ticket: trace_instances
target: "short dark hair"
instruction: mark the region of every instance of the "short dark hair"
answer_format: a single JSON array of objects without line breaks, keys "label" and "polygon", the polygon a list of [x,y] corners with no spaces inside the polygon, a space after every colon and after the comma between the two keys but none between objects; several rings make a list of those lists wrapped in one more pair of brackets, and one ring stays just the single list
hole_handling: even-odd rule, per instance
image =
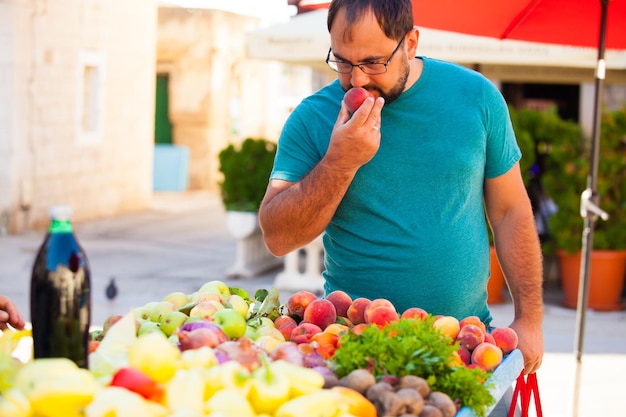
[{"label": "short dark hair", "polygon": [[405,36],[414,26],[411,0],[332,0],[329,5],[327,23],[328,30],[330,31],[339,10],[345,7],[346,17],[349,27],[357,21],[370,9],[374,12],[380,27],[388,38],[398,40]]}]

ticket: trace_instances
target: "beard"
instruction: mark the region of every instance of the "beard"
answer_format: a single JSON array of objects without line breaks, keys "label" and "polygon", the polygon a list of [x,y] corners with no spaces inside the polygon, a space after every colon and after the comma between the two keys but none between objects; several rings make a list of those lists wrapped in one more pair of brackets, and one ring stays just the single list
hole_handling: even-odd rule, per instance
[{"label": "beard", "polygon": [[[409,62],[405,60],[402,62],[402,66],[400,70],[401,74],[396,83],[392,88],[387,91],[381,90],[378,86],[374,85],[367,85],[363,86],[366,90],[371,91],[376,91],[380,97],[384,97],[386,105],[396,100],[402,93],[405,89],[410,72],[410,67]],[[352,87],[351,85],[347,88],[343,87],[345,91]]]}]

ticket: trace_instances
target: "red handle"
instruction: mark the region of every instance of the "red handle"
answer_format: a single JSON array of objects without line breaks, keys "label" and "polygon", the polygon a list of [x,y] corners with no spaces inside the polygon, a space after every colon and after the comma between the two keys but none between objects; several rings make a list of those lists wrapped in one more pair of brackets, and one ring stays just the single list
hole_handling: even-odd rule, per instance
[{"label": "red handle", "polygon": [[521,417],[528,417],[531,396],[534,394],[535,402],[535,409],[538,417],[543,417],[539,393],[536,372],[525,376],[523,370],[518,377],[514,391],[513,396],[509,410],[508,417],[515,417],[515,411],[519,397],[521,408]]}]

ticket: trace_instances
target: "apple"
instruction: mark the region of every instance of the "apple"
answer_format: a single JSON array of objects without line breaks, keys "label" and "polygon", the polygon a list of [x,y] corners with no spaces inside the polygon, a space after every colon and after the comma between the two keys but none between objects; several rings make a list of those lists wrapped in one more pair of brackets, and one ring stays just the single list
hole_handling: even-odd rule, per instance
[{"label": "apple", "polygon": [[145,320],[149,320],[150,316],[150,311],[144,306],[140,307],[136,307],[132,309],[132,312],[135,318],[141,321]]},{"label": "apple", "polygon": [[225,308],[218,302],[212,300],[210,301],[204,301],[199,303],[189,311],[189,317],[200,317],[205,320],[212,321],[215,313]]},{"label": "apple", "polygon": [[225,307],[230,308],[236,311],[245,318],[248,314],[249,308],[249,304],[244,298],[236,294],[232,294],[225,300],[224,305]]},{"label": "apple", "polygon": [[155,322],[159,322],[161,316],[162,316],[169,312],[176,310],[174,304],[168,301],[158,301],[154,302],[149,302],[144,305],[144,307],[149,313],[149,320]]},{"label": "apple", "polygon": [[141,336],[148,333],[153,333],[153,332],[164,334],[160,329],[160,325],[158,322],[154,322],[149,320],[144,320],[140,325],[138,329],[137,330],[137,336]]},{"label": "apple", "polygon": [[284,341],[286,340],[282,331],[281,330],[271,326],[262,326],[255,331],[253,340],[257,340],[261,337],[268,336]]},{"label": "apple", "polygon": [[102,331],[104,335],[114,324],[120,320],[123,316],[119,314],[114,314],[107,317],[107,318],[103,324],[103,325]]},{"label": "apple", "polygon": [[220,280],[213,280],[208,282],[207,282],[201,286],[197,292],[202,293],[211,293],[218,294],[222,300],[226,300],[231,294],[230,290],[227,284]]},{"label": "apple", "polygon": [[374,97],[371,93],[365,89],[361,87],[355,87],[348,90],[345,94],[343,100],[347,108],[350,113],[354,113],[362,104],[368,97]]},{"label": "apple", "polygon": [[168,294],[164,297],[162,301],[166,301],[170,302],[174,305],[175,309],[178,309],[183,306],[186,305],[189,301],[188,297],[185,293],[177,291],[178,292],[173,292]]},{"label": "apple", "polygon": [[175,331],[183,325],[189,317],[185,314],[179,311],[173,311],[168,313],[161,317],[160,324],[160,330],[168,337],[173,335]]},{"label": "apple", "polygon": [[225,308],[216,312],[213,317],[213,322],[220,327],[227,336],[231,339],[237,339],[242,337],[246,334],[247,323],[244,317],[238,312],[230,308]]}]

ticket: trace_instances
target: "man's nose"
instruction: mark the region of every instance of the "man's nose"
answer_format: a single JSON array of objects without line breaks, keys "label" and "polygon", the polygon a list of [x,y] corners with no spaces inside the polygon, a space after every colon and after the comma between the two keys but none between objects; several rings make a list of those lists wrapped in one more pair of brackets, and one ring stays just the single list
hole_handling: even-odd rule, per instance
[{"label": "man's nose", "polygon": [[362,71],[360,67],[356,66],[354,66],[350,75],[351,86],[355,87],[362,87],[368,84],[370,80],[369,75],[366,74]]}]

